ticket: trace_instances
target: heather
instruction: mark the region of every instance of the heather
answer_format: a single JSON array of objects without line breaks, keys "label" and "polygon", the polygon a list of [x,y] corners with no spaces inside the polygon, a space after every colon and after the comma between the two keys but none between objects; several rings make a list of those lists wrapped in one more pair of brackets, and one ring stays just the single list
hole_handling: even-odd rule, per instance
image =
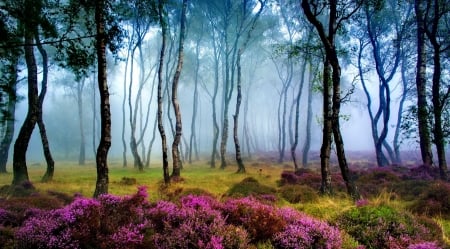
[{"label": "heather", "polygon": [[[339,230],[325,222],[314,218],[290,208],[280,208],[272,204],[264,203],[252,197],[232,198],[220,201],[210,196],[187,195],[174,202],[162,200],[152,203],[148,201],[146,189],[141,186],[135,195],[120,197],[112,195],[104,195],[97,199],[78,197],[70,204],[59,209],[34,211],[23,223],[18,226],[14,234],[15,248],[212,248],[250,248],[259,243],[270,243],[275,248],[339,248],[342,242]],[[0,218],[7,220],[8,214],[7,210],[0,210]]]},{"label": "heather", "polygon": [[[368,248],[398,248],[398,249],[410,247],[415,248],[439,248],[436,241],[440,239],[439,236],[442,232],[437,224],[432,220],[415,216],[405,211],[399,211],[391,207],[383,205],[379,206],[369,205],[365,203],[342,213],[335,221],[337,225],[348,233],[360,243]],[[426,247],[426,245],[430,245],[432,241],[435,247]]]}]

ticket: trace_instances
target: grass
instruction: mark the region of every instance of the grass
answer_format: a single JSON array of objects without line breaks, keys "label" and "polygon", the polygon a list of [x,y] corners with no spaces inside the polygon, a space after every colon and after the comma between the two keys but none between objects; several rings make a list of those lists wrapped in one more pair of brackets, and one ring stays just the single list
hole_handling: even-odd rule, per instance
[{"label": "grass", "polygon": [[[198,164],[185,165],[181,175],[184,181],[172,184],[169,188],[201,188],[218,197],[222,196],[232,185],[237,183],[250,176],[272,187],[276,187],[277,181],[282,170],[281,168],[265,166],[261,171],[258,167],[247,166],[247,173],[243,174],[236,174],[236,166],[232,165],[223,170],[218,168],[212,169],[205,163],[196,163]],[[88,162],[82,166],[78,165],[74,162],[63,162],[56,165],[53,181],[46,183],[40,181],[42,176],[45,172],[45,164],[29,166],[28,171],[30,180],[37,189],[44,192],[48,190],[58,191],[72,195],[76,193],[89,197],[93,195],[95,187],[96,177],[96,173],[95,162]],[[163,178],[162,171],[160,164],[153,164],[142,172],[132,167],[123,168],[118,162],[111,162],[109,165],[109,193],[117,195],[128,195],[136,192],[137,186],[143,185],[147,186],[151,201],[160,198],[158,191]],[[13,176],[12,172],[8,174],[0,174],[0,186],[11,184]],[[124,177],[136,179],[137,185],[127,185],[120,183]],[[7,170],[11,172],[11,167]]]}]

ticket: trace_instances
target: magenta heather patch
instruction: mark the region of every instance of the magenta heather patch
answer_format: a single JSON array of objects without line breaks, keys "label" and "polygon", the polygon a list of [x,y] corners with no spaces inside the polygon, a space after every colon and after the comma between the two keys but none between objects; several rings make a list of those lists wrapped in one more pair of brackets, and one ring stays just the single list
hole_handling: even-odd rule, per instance
[{"label": "magenta heather patch", "polygon": [[324,222],[312,218],[305,215],[303,216],[298,216],[286,209],[283,213],[290,221],[288,226],[281,232],[275,234],[273,241],[275,248],[286,249],[316,248],[331,249],[337,249],[341,248],[342,242],[340,231],[336,228],[331,226]]},{"label": "magenta heather patch", "polygon": [[[263,203],[254,198],[230,199],[222,203],[209,196],[198,196],[190,195],[182,197],[177,203],[162,201],[151,204],[147,202],[147,194],[145,188],[140,188],[135,195],[122,197],[110,195],[104,195],[97,199],[76,198],[74,202],[66,207],[49,211],[30,211],[28,220],[15,232],[15,240],[18,248],[103,248],[107,249],[120,248],[156,248],[160,249],[181,248],[203,248],[208,249],[247,248],[251,247],[250,241],[255,243],[264,242],[272,243],[277,248],[293,248],[304,247],[327,248],[338,248],[341,242],[339,231],[325,223],[305,215],[291,208],[278,208],[273,205]],[[7,217],[7,213],[0,209],[0,217]]]}]

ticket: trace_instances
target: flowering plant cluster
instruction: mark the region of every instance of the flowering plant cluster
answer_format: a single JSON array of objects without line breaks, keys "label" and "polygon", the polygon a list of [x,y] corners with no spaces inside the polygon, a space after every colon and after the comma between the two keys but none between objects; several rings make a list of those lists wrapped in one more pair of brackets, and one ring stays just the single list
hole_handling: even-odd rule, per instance
[{"label": "flowering plant cluster", "polygon": [[[104,195],[97,199],[84,198],[78,197],[70,204],[60,209],[36,211],[30,212],[29,217],[15,232],[15,247],[20,248],[200,248],[214,249],[235,248],[249,248],[258,243],[270,243],[276,248],[340,248],[342,240],[338,229],[324,222],[315,219],[290,208],[279,208],[250,197],[235,199],[229,199],[221,202],[209,196],[198,196],[190,195],[180,198],[178,202],[159,201],[155,203],[148,202],[146,189],[142,187],[132,196],[119,197],[111,195]],[[2,217],[8,215],[4,211]]]},{"label": "flowering plant cluster", "polygon": [[363,205],[347,211],[342,214],[336,221],[339,227],[347,232],[367,248],[394,248],[398,249],[405,248],[416,248],[431,249],[440,248],[437,242],[439,239],[437,235],[441,233],[440,228],[431,220],[421,219],[406,212],[400,212],[388,206],[377,206]]}]

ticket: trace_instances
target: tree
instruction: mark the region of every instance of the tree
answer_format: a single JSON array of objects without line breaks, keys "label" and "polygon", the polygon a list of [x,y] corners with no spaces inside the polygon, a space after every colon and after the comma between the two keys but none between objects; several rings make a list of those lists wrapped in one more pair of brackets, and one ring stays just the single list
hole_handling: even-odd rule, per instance
[{"label": "tree", "polygon": [[420,0],[416,0],[414,7],[416,16],[417,34],[417,54],[416,77],[417,103],[417,112],[419,140],[422,159],[424,165],[432,166],[432,155],[428,116],[428,109],[426,89],[426,39],[425,41],[426,29],[424,7],[424,1]]},{"label": "tree", "polygon": [[[309,0],[302,0],[301,5],[308,20],[315,28],[323,44],[326,56],[324,61],[323,76],[323,116],[324,120],[323,137],[321,152],[322,183],[321,192],[327,194],[331,193],[331,178],[329,170],[329,162],[331,142],[331,134],[333,134],[340,169],[347,188],[349,195],[356,199],[360,196],[350,176],[345,154],[342,137],[340,131],[339,117],[341,101],[340,92],[340,84],[341,70],[335,41],[338,30],[341,26],[343,21],[345,21],[359,9],[359,4],[350,2],[331,0],[322,6],[309,3]],[[325,24],[318,20],[318,14],[327,9],[328,11],[328,20]],[[331,111],[330,109],[329,97],[332,97],[332,104]],[[332,96],[329,91],[331,86],[332,82]],[[324,28],[328,26],[328,33]]]},{"label": "tree", "polygon": [[[377,1],[364,4],[364,11],[365,23],[358,24],[360,30],[356,32],[359,40],[358,65],[359,75],[367,101],[367,109],[371,123],[372,137],[374,144],[378,166],[385,166],[391,163],[399,163],[397,158],[399,158],[398,139],[393,149],[386,139],[388,134],[391,115],[392,110],[391,106],[392,98],[391,83],[398,71],[402,56],[402,45],[404,40],[405,32],[411,10],[410,5],[403,6],[399,6],[399,3],[390,1]],[[365,76],[372,70],[373,64],[378,78],[378,93],[373,93],[369,91],[367,85],[370,80],[366,80]],[[401,117],[402,103],[399,108],[399,112],[397,116]],[[390,159],[384,154],[383,147],[388,152]],[[374,104],[372,95],[378,96],[377,100]],[[373,112],[373,105],[378,102],[378,107]],[[395,133],[398,138],[399,130],[400,129],[396,128]],[[369,49],[371,51],[364,56],[365,51]],[[402,118],[397,120],[398,128]],[[403,9],[407,9],[403,15]]]},{"label": "tree", "polygon": [[161,34],[162,38],[158,70],[158,83],[157,94],[158,110],[157,114],[158,124],[158,129],[161,137],[162,147],[163,174],[165,184],[170,184],[170,179],[168,163],[167,140],[163,123],[163,95],[162,91],[163,79],[163,70],[166,47],[167,32],[166,13],[164,9],[163,0],[159,0],[158,5],[159,21],[161,28]]},{"label": "tree", "polygon": [[106,23],[106,0],[95,0],[95,19],[97,35],[96,36],[97,70],[98,89],[100,94],[100,107],[101,129],[101,135],[96,155],[97,175],[96,187],[94,193],[94,197],[98,197],[102,194],[108,193],[109,180],[107,158],[109,149],[111,145],[111,117],[108,86],[107,82],[106,65],[106,46],[107,42]]},{"label": "tree", "polygon": [[35,40],[37,44],[37,47],[41,55],[42,59],[43,73],[41,86],[41,90],[38,97],[37,123],[39,128],[44,154],[47,164],[47,169],[42,179],[43,182],[47,182],[53,180],[54,168],[54,161],[50,149],[46,130],[45,125],[42,118],[43,110],[43,104],[45,96],[47,91],[48,71],[48,57],[47,53],[45,49],[42,45],[40,39],[39,32],[36,27],[35,36]]},{"label": "tree", "polygon": [[183,0],[180,21],[179,47],[178,48],[178,60],[175,73],[173,78],[172,85],[172,103],[175,114],[176,119],[175,130],[175,134],[174,139],[172,145],[172,151],[173,169],[171,177],[175,178],[180,177],[180,172],[181,168],[180,163],[180,154],[179,149],[182,133],[182,126],[181,113],[179,104],[178,99],[178,85],[183,65],[184,53],[183,55],[186,24],[186,18],[187,0]]},{"label": "tree", "polygon": [[[17,90],[19,67],[19,58],[23,52],[21,48],[15,47],[8,47],[9,42],[19,43],[21,34],[18,29],[18,20],[7,15],[0,15],[0,32],[2,35],[0,38],[0,45],[9,48],[7,49],[0,49],[0,64],[2,64],[0,82],[0,110],[2,117],[0,120],[0,173],[7,173],[6,167],[8,159],[9,151],[13,138],[14,133],[15,111],[18,99],[16,88]],[[8,3],[9,7],[14,6],[12,3]]]},{"label": "tree", "polygon": [[[41,15],[45,3],[26,0],[23,6],[19,6],[24,9],[17,9],[16,16],[23,27],[25,58],[27,67],[28,87],[28,111],[26,116],[14,145],[13,162],[13,185],[19,185],[26,181],[29,181],[28,172],[26,162],[26,153],[32,133],[37,122],[42,119],[42,112],[41,108],[43,99],[38,96],[38,88],[37,84],[38,76],[37,65],[34,50],[34,44],[36,40],[37,32],[39,26],[42,25],[47,28],[53,29],[53,28],[49,21]],[[22,18],[24,17],[32,17],[30,18]]]},{"label": "tree", "polygon": [[445,139],[442,120],[444,107],[449,100],[450,91],[450,87],[448,87],[442,91],[441,86],[441,75],[442,71],[441,64],[441,53],[443,50],[443,45],[448,47],[446,48],[448,51],[450,43],[444,38],[449,31],[448,27],[445,27],[443,23],[448,21],[450,14],[450,9],[444,2],[437,0],[426,0],[427,12],[426,19],[430,18],[432,20],[427,21],[425,32],[432,46],[433,56],[433,67],[432,90],[432,101],[434,124],[433,129],[434,141],[436,148],[441,179],[446,181],[448,178],[448,172],[445,151]]}]

